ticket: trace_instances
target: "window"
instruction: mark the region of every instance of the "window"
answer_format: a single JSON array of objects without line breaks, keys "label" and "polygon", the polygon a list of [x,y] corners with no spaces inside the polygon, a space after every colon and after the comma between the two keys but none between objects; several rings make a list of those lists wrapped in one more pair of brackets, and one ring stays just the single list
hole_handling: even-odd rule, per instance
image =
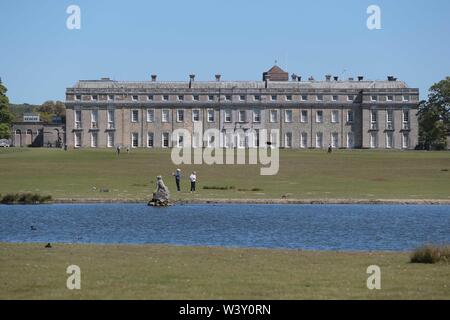
[{"label": "window", "polygon": [[193,98],[194,101],[199,101],[199,95],[194,95]]},{"label": "window", "polygon": [[92,97],[91,95],[91,98],[93,101],[97,101],[98,100],[98,96],[97,95],[93,95]]},{"label": "window", "polygon": [[392,95],[388,95],[386,99],[386,100],[391,102],[392,101],[394,100]]},{"label": "window", "polygon": [[138,101],[138,96],[137,95],[133,95],[132,98],[133,101]]},{"label": "window", "polygon": [[214,116],[214,110],[210,109],[208,110],[207,111],[207,121],[209,122],[213,122],[215,121]]},{"label": "window", "polygon": [[378,141],[377,132],[371,132],[370,135],[370,148],[377,148],[378,144]]},{"label": "window", "polygon": [[114,147],[114,132],[108,132],[107,135],[107,147],[110,148]]},{"label": "window", "polygon": [[338,133],[332,133],[331,136],[331,147],[334,148],[338,148],[339,146],[339,137]]},{"label": "window", "polygon": [[138,143],[138,137],[139,137],[138,133],[132,133],[131,140],[131,147],[133,148],[137,148],[139,144]]},{"label": "window", "polygon": [[277,100],[277,96],[275,95],[271,95],[271,101],[276,101]]},{"label": "window", "polygon": [[165,109],[162,110],[161,120],[164,124],[165,123],[169,122],[169,110]]},{"label": "window", "polygon": [[178,135],[177,143],[177,147],[179,148],[183,148],[184,146],[184,136],[181,134]]},{"label": "window", "polygon": [[407,149],[409,148],[409,134],[406,132],[405,131],[402,135],[402,148]]},{"label": "window", "polygon": [[292,101],[292,95],[287,95],[286,98],[287,101]]},{"label": "window", "polygon": [[308,121],[308,111],[306,110],[301,110],[300,121],[302,123],[307,123]]},{"label": "window", "polygon": [[164,132],[162,135],[162,147],[164,148],[168,148],[169,146],[169,134],[168,132]]},{"label": "window", "polygon": [[347,135],[347,148],[350,149],[354,148],[354,136],[353,132],[348,132]]},{"label": "window", "polygon": [[323,148],[323,136],[322,132],[318,132],[317,134],[316,132],[316,148]]},{"label": "window", "polygon": [[241,109],[238,113],[238,122],[246,122],[246,111],[242,110]]},{"label": "window", "polygon": [[254,95],[254,100],[256,101],[260,101],[261,100],[261,96],[259,95]]},{"label": "window", "polygon": [[20,135],[21,134],[21,130],[20,129],[16,129],[15,134]]},{"label": "window", "polygon": [[240,95],[239,98],[240,101],[245,101],[246,99],[245,100],[245,95]]},{"label": "window", "polygon": [[289,123],[292,122],[292,116],[293,118],[292,111],[293,110],[285,110],[285,123]]},{"label": "window", "polygon": [[378,101],[378,96],[374,95],[372,95],[370,99],[372,100],[370,101]]},{"label": "window", "polygon": [[349,123],[353,123],[354,119],[354,115],[353,111],[349,110],[347,112],[347,122]]},{"label": "window", "polygon": [[409,122],[409,110],[403,110],[402,115],[403,122],[403,126],[402,129],[410,130],[408,129],[410,129]]},{"label": "window", "polygon": [[386,148],[388,149],[393,148],[393,133],[391,132],[386,132]]},{"label": "window", "polygon": [[210,133],[207,138],[207,146],[211,148],[215,147],[215,138],[214,134]]},{"label": "window", "polygon": [[291,132],[287,132],[285,135],[285,148],[292,148],[292,134]]},{"label": "window", "polygon": [[154,147],[154,133],[152,132],[148,132],[147,135],[147,147],[150,148]]},{"label": "window", "polygon": [[183,101],[184,100],[184,96],[182,95],[178,95],[178,99],[179,101]]},{"label": "window", "polygon": [[110,129],[114,129],[114,121],[115,123],[114,116],[114,110],[108,110],[107,113],[107,119],[108,123],[107,128]]},{"label": "window", "polygon": [[31,129],[27,129],[26,132],[27,135],[32,135],[32,130]]},{"label": "window", "polygon": [[332,97],[332,101],[338,101],[338,96],[337,95],[333,95]]},{"label": "window", "polygon": [[154,122],[154,110],[152,109],[147,109],[147,122],[151,123]]},{"label": "window", "polygon": [[410,100],[410,96],[408,95],[404,95],[403,97],[403,101],[409,101]]},{"label": "window", "polygon": [[152,95],[148,95],[147,98],[147,100],[152,101],[154,100],[154,96]]},{"label": "window", "polygon": [[169,96],[167,95],[163,95],[162,100],[164,101],[168,101],[169,100]]},{"label": "window", "polygon": [[378,128],[377,121],[377,111],[375,110],[371,110],[370,115],[370,129],[375,130],[379,129]]},{"label": "window", "polygon": [[74,135],[74,144],[75,148],[80,148],[81,146],[81,133],[79,132],[75,132]]},{"label": "window", "polygon": [[91,113],[91,128],[93,129],[97,129],[98,127],[98,111],[96,110],[92,110]]},{"label": "window", "polygon": [[131,113],[131,122],[138,122],[139,119],[138,114],[138,110],[132,110]]},{"label": "window", "polygon": [[177,110],[177,122],[184,122],[184,110]]},{"label": "window", "polygon": [[81,110],[76,110],[75,113],[75,127],[76,129],[80,129],[82,128],[82,124],[80,123],[82,123],[81,119],[82,113],[81,115]]},{"label": "window", "polygon": [[387,110],[386,117],[386,129],[391,130],[395,129],[394,128],[393,123],[393,110]]},{"label": "window", "polygon": [[316,98],[317,101],[323,101],[323,95],[317,95]]},{"label": "window", "polygon": [[348,101],[354,101],[354,95],[348,95],[347,98]]},{"label": "window", "polygon": [[97,148],[98,133],[96,132],[91,132],[91,147],[93,148]]},{"label": "window", "polygon": [[254,110],[253,113],[253,122],[257,123],[261,122],[261,110]]},{"label": "window", "polygon": [[338,123],[339,121],[339,112],[337,110],[333,110],[331,113],[331,122],[334,123]]},{"label": "window", "polygon": [[319,110],[321,111],[317,111],[316,114],[316,123],[322,123],[323,121],[323,111]]},{"label": "window", "polygon": [[271,147],[274,148],[278,147],[279,141],[279,136],[277,132],[275,131],[271,131],[270,137]]},{"label": "window", "polygon": [[114,95],[108,95],[108,99],[109,101],[113,101],[114,99]]},{"label": "window", "polygon": [[214,96],[213,95],[209,95],[208,98],[209,101],[213,101],[214,100]]},{"label": "window", "polygon": [[225,95],[225,101],[231,101],[232,99],[231,95]]},{"label": "window", "polygon": [[224,111],[225,115],[225,122],[231,122],[231,110],[229,109],[227,109]]},{"label": "window", "polygon": [[273,123],[277,122],[277,110],[270,110],[270,119],[269,119],[271,123]]},{"label": "window", "polygon": [[306,132],[302,132],[300,136],[300,147],[303,148],[307,148],[308,144],[307,143],[307,134]]},{"label": "window", "polygon": [[302,101],[307,101],[308,100],[308,96],[306,95],[302,95],[301,98]]},{"label": "window", "polygon": [[82,97],[80,96],[82,95],[75,95],[75,100],[80,101]]},{"label": "window", "polygon": [[200,121],[200,110],[198,109],[194,109],[192,112],[192,120],[193,122],[197,122]]}]

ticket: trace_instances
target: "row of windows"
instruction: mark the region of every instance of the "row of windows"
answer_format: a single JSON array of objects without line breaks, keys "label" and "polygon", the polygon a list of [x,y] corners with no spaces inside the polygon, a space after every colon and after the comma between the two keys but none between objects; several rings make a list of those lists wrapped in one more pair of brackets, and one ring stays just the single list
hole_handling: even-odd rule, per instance
[{"label": "row of windows", "polygon": [[[265,96],[271,101],[308,101],[311,99],[317,101],[323,101],[328,98],[331,101],[339,101],[339,95],[320,95],[300,95],[295,100],[293,95],[242,95],[234,96],[237,101],[247,101],[247,99],[255,101],[260,101]],[[169,101],[170,95],[146,95],[144,99],[148,101]],[[378,101],[383,101],[392,102],[396,96],[392,95],[381,96],[377,95],[371,95],[370,100],[375,102]],[[200,101],[200,95],[191,95],[187,96],[183,95],[175,95],[175,100],[182,101],[188,100],[193,101]],[[219,96],[217,95],[205,95],[203,101],[216,101]],[[222,101],[233,101],[233,95],[224,95],[220,97]],[[93,101],[98,101],[98,95],[89,95],[86,99]],[[348,102],[354,101],[356,95],[346,95],[345,98]],[[409,95],[402,95],[401,100],[406,102],[411,100]],[[116,95],[107,95],[107,101],[113,101],[116,99]],[[136,102],[140,100],[138,95],[132,95],[131,100]],[[82,101],[82,95],[75,95],[75,101]]]},{"label": "row of windows", "polygon": [[[32,129],[26,129],[25,134],[28,135],[32,135],[33,133]],[[16,129],[15,132],[15,134],[20,135],[22,134],[22,131],[20,129]],[[38,135],[42,133],[41,130],[39,130],[34,133],[37,135]]]},{"label": "row of windows", "polygon": [[[245,135],[239,135],[235,137],[224,135],[223,145],[226,147],[259,147],[259,137],[257,133],[255,138]],[[308,148],[312,146],[308,143],[308,132],[301,132],[299,138],[299,148]],[[393,132],[387,132],[385,136],[385,148],[389,149],[395,147]],[[286,148],[293,148],[293,136],[292,132],[287,132],[284,136],[283,146]],[[318,132],[315,134],[314,145],[315,148],[324,148],[323,132]],[[338,133],[331,133],[330,138],[330,146],[333,148],[340,148],[340,138]],[[163,132],[161,136],[162,147],[167,149],[170,145],[170,132]],[[346,148],[354,148],[354,132],[349,132],[346,136]],[[139,147],[139,133],[132,133],[130,144],[133,149]],[[401,144],[402,148],[409,148],[410,144],[409,133],[403,133],[401,139]],[[378,136],[375,132],[370,134],[370,148],[378,148]],[[150,148],[154,146],[154,132],[148,132],[147,137],[146,146]],[[91,147],[95,148],[98,147],[98,133],[92,131],[91,136]],[[268,139],[273,147],[278,147],[279,140],[277,134],[272,134]],[[216,147],[215,135],[207,136],[206,147]],[[114,133],[110,132],[107,135],[107,147],[114,147]],[[175,139],[176,147],[184,147],[184,136],[180,135]],[[81,147],[81,133],[75,133],[74,138],[75,147]],[[193,147],[199,147],[195,145],[195,139],[193,139]]]}]

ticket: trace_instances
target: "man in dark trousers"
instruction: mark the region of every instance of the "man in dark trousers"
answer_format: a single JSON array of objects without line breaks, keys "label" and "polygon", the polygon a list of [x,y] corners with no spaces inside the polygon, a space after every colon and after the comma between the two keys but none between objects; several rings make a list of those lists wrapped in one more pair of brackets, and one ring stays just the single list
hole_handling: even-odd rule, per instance
[{"label": "man in dark trousers", "polygon": [[176,172],[171,174],[175,177],[176,187],[177,185],[177,191],[180,192],[180,185],[181,175],[181,171],[180,169],[176,169]]}]

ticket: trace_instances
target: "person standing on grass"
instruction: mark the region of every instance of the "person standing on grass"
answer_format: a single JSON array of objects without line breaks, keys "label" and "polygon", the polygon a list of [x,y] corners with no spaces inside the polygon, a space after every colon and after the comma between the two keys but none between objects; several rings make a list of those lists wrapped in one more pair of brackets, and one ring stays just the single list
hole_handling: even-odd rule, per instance
[{"label": "person standing on grass", "polygon": [[177,185],[177,191],[180,192],[180,185],[181,175],[181,171],[180,169],[176,169],[176,172],[171,174],[175,177],[176,187]]},{"label": "person standing on grass", "polygon": [[196,173],[194,170],[189,177],[191,185],[191,188],[190,193],[195,192],[196,185],[196,181],[197,177],[196,178]]},{"label": "person standing on grass", "polygon": [[332,148],[331,143],[328,147],[328,153],[332,153]]},{"label": "person standing on grass", "polygon": [[119,156],[120,154],[120,150],[121,152],[120,148],[121,150],[120,145],[117,145],[117,149],[116,147],[117,151],[117,155]]}]

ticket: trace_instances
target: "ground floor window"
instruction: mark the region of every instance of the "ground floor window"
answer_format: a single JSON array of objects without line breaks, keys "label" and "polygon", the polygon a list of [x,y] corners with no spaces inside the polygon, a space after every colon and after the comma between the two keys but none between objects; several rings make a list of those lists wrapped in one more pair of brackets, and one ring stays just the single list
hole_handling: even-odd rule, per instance
[{"label": "ground floor window", "polygon": [[154,147],[154,134],[152,132],[148,132],[147,137],[147,147],[150,147],[148,148]]},{"label": "ground floor window", "polygon": [[81,147],[81,133],[79,132],[75,132],[74,135],[74,144],[75,148],[77,148]]},{"label": "ground floor window", "polygon": [[372,132],[371,134],[370,132],[370,148],[377,148],[378,144],[378,139],[377,134],[376,132]]},{"label": "ground floor window", "polygon": [[402,148],[407,149],[409,148],[409,143],[410,145],[409,138],[409,134],[407,133],[403,133],[402,136]]},{"label": "ground floor window", "polygon": [[354,134],[352,132],[348,132],[350,133],[347,133],[347,148],[350,149],[354,148]]},{"label": "ground floor window", "polygon": [[308,144],[307,142],[307,138],[308,136],[306,132],[302,132],[300,136],[300,147],[303,148],[307,148]]},{"label": "ground floor window", "polygon": [[386,148],[389,149],[394,147],[393,142],[393,133],[391,132],[387,132],[386,135]]},{"label": "ground floor window", "polygon": [[183,148],[184,146],[184,136],[180,134],[181,135],[178,135],[177,147],[179,148]]},{"label": "ground floor window", "polygon": [[114,132],[108,132],[107,137],[107,147],[110,148],[114,146]]},{"label": "ground floor window", "polygon": [[339,137],[338,133],[332,133],[331,136],[331,147],[334,148],[339,148]]},{"label": "ground floor window", "polygon": [[139,137],[138,133],[132,133],[131,140],[131,147],[133,148],[137,148],[139,144]]},{"label": "ground floor window", "polygon": [[285,134],[285,148],[292,148],[292,133],[289,132]]},{"label": "ground floor window", "polygon": [[323,148],[323,134],[321,132],[317,132],[319,133],[316,133],[316,148]]},{"label": "ground floor window", "polygon": [[170,133],[166,132],[162,134],[162,147],[164,148],[168,148],[169,146],[169,134]]}]

